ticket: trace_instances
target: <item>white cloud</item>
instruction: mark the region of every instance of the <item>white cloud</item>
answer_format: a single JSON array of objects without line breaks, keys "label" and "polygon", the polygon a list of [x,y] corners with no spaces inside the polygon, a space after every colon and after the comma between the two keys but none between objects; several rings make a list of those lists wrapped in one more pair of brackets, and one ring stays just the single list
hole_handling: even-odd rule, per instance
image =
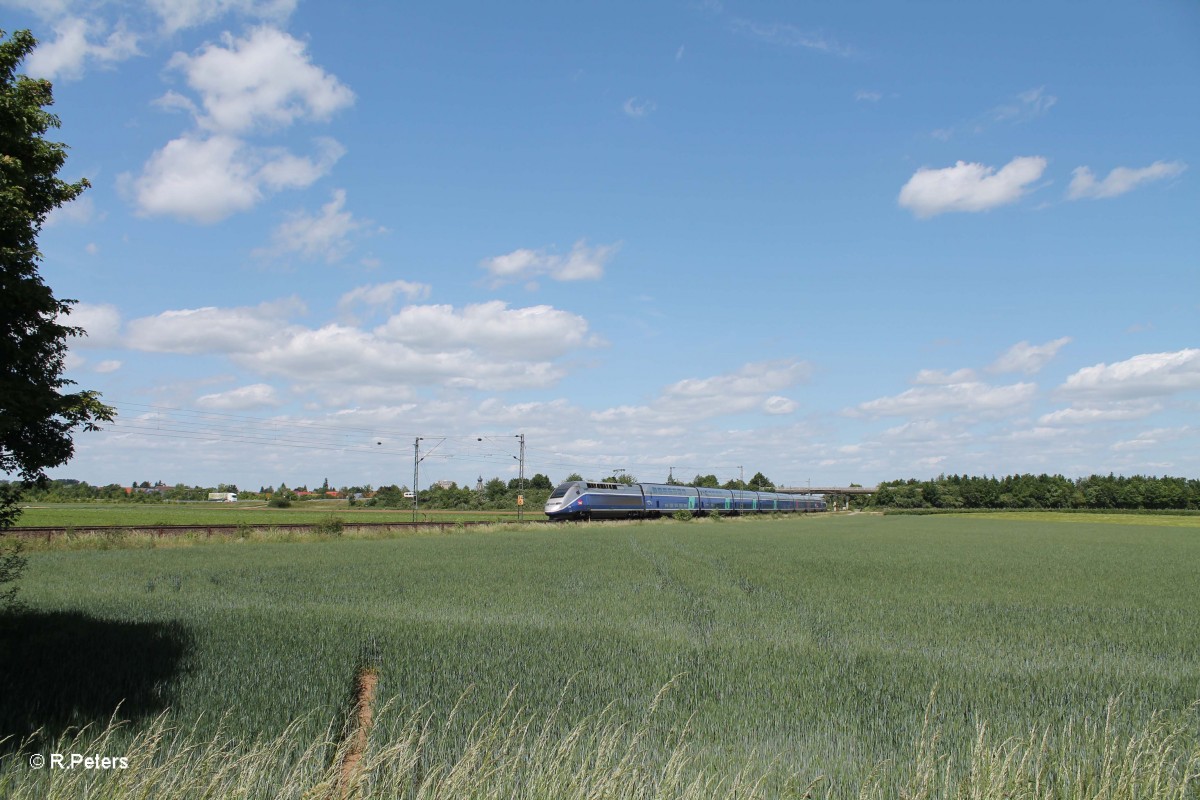
[{"label": "white cloud", "polygon": [[189,354],[234,353],[251,353],[259,350],[268,342],[288,332],[288,317],[304,308],[297,299],[247,307],[222,308],[208,307],[165,311],[159,314],[130,321],[127,327],[127,344],[134,349],[150,352]]},{"label": "white cloud", "polygon": [[735,372],[702,379],[684,379],[664,388],[663,395],[668,401],[677,402],[682,400],[717,401],[724,397],[740,396],[745,397],[757,397],[767,392],[776,391],[794,386],[807,380],[811,373],[811,368],[807,363],[788,359],[757,362],[747,364]]},{"label": "white cloud", "polygon": [[69,224],[86,225],[104,216],[97,214],[92,196],[84,194],[65,204],[52,209],[47,215],[43,224],[44,229],[63,224]]},{"label": "white cloud", "polygon": [[334,77],[310,62],[304,43],[275,28],[259,27],[240,40],[226,33],[221,44],[207,44],[194,55],[176,53],[169,65],[183,73],[188,86],[200,96],[198,102],[171,90],[158,101],[164,108],[185,110],[192,115],[197,128],[174,139],[152,155],[137,178],[121,175],[122,185],[144,216],[163,214],[198,223],[212,223],[253,207],[269,192],[307,187],[328,173],[346,151],[337,141],[327,137],[316,138],[312,155],[298,155],[282,147],[249,142],[247,135],[277,131],[300,121],[322,121],[354,102],[354,93]]},{"label": "white cloud", "polygon": [[166,214],[203,223],[216,222],[236,212],[251,209],[262,197],[253,165],[248,162],[245,146],[241,140],[226,136],[217,136],[206,139],[186,136],[173,140],[154,154],[145,166],[142,175],[132,184],[139,213],[146,215]]},{"label": "white cloud", "polygon": [[110,373],[119,370],[123,364],[123,362],[119,360],[105,360],[96,364],[94,371],[98,373]]},{"label": "white cloud", "polygon": [[83,328],[87,335],[72,340],[72,347],[112,347],[120,342],[121,315],[118,309],[110,304],[95,304],[79,302],[71,307],[71,312],[58,318],[59,323],[69,326]]},{"label": "white cloud", "polygon": [[212,21],[231,13],[254,19],[282,22],[292,15],[298,0],[148,0],[148,5],[161,19],[165,32],[170,33]]},{"label": "white cloud", "polygon": [[258,129],[274,129],[286,127],[299,120],[325,120],[354,102],[354,93],[334,76],[311,63],[304,43],[279,30],[260,26],[241,39],[225,33],[221,45],[209,43],[194,55],[175,53],[168,66],[183,72],[188,85],[200,95],[200,104],[204,111],[197,120],[201,127],[219,133],[242,134]]},{"label": "white cloud", "polygon": [[855,54],[854,48],[842,44],[832,37],[819,31],[804,30],[796,26],[785,23],[763,23],[745,19],[733,19],[730,25],[735,32],[775,45],[813,50],[818,52],[845,57]]},{"label": "white cloud", "polygon": [[1027,341],[1019,342],[1010,348],[988,367],[988,372],[1001,373],[1021,372],[1025,374],[1035,374],[1054,358],[1061,348],[1072,341],[1071,337],[1063,337],[1040,345],[1032,345]]},{"label": "white cloud", "polygon": [[1126,398],[1163,396],[1185,391],[1200,390],[1200,349],[1193,348],[1173,352],[1144,354],[1111,364],[1102,363],[1082,369],[1069,376],[1059,390],[1062,395],[1119,399]]},{"label": "white cloud", "polygon": [[278,256],[293,253],[309,259],[323,258],[327,263],[335,263],[344,259],[352,248],[351,237],[370,223],[354,218],[353,214],[345,209],[346,194],[343,189],[334,190],[332,199],[315,215],[298,212],[293,213],[273,231],[271,246],[254,251],[260,256]]},{"label": "white cloud", "polygon": [[554,358],[574,349],[591,344],[586,320],[579,316],[545,305],[511,309],[502,301],[489,301],[455,310],[451,305],[416,305],[405,307],[374,331],[380,340],[400,343],[419,352],[442,352],[465,349],[511,359],[530,360]]},{"label": "white cloud", "polygon": [[786,415],[794,412],[800,405],[793,400],[782,396],[771,396],[762,402],[762,408],[765,413],[772,415]]},{"label": "white cloud", "polygon": [[53,20],[72,13],[72,9],[75,4],[75,0],[5,0],[4,5],[20,9],[35,15],[44,20]]},{"label": "white cloud", "polygon": [[877,399],[860,404],[849,413],[853,416],[867,416],[871,417],[900,416],[928,417],[944,413],[986,413],[1011,412],[1028,404],[1036,393],[1037,386],[1028,382],[1001,386],[995,386],[975,381],[910,389],[897,395]]},{"label": "white cloud", "polygon": [[922,168],[913,175],[901,190],[898,200],[900,206],[913,212],[918,218],[926,218],[950,211],[979,212],[1016,202],[1024,195],[1028,186],[1039,179],[1044,171],[1047,163],[1043,157],[1017,157],[999,170],[979,163],[957,162],[955,166],[941,169]]},{"label": "white cloud", "polygon": [[619,243],[589,247],[583,239],[576,242],[569,254],[564,256],[545,250],[519,249],[507,254],[483,260],[480,265],[493,277],[496,284],[533,278],[544,275],[558,281],[597,280],[603,276],[606,264],[619,249]]},{"label": "white cloud", "polygon": [[1044,86],[1028,90],[1017,95],[1014,101],[994,108],[989,114],[995,122],[1025,122],[1040,116],[1044,114],[1057,103],[1057,97],[1047,94]]},{"label": "white cloud", "polygon": [[333,140],[319,140],[315,158],[298,157],[289,153],[252,147],[236,137],[217,135],[205,138],[192,135],[185,135],[170,142],[152,156],[137,179],[125,178],[125,185],[132,193],[140,214],[150,216],[162,214],[200,223],[215,223],[234,213],[248,210],[262,200],[266,191],[307,186],[329,172],[343,151]]},{"label": "white cloud", "polygon": [[450,388],[504,390],[548,387],[562,378],[565,370],[547,361],[536,361],[524,357],[504,360],[463,347],[456,349],[449,347],[425,350],[349,326],[331,324],[316,329],[298,328],[269,341],[252,352],[236,354],[233,360],[240,365],[267,375],[275,375],[325,386],[342,383],[371,386],[392,383],[402,385],[437,385]]},{"label": "white cloud", "polygon": [[592,422],[609,425],[632,426],[643,433],[661,435],[662,426],[690,423],[725,415],[760,411],[774,415],[790,414],[799,406],[793,400],[775,394],[807,380],[812,371],[809,364],[791,359],[749,363],[734,372],[700,379],[686,379],[667,385],[649,405],[622,405],[591,413],[589,417]]},{"label": "white cloud", "polygon": [[238,411],[280,406],[282,403],[275,388],[268,384],[258,383],[236,388],[225,392],[209,394],[197,398],[196,403],[198,407],[213,410],[234,410]]},{"label": "white cloud", "polygon": [[1176,177],[1186,171],[1187,165],[1181,161],[1168,162],[1158,161],[1147,167],[1137,169],[1124,167],[1116,167],[1101,181],[1097,181],[1090,169],[1085,166],[1077,167],[1073,172],[1073,177],[1067,191],[1067,196],[1070,200],[1112,198],[1128,192],[1143,184]]},{"label": "white cloud", "polygon": [[1164,444],[1176,442],[1191,435],[1194,429],[1189,426],[1183,426],[1175,428],[1158,428],[1144,431],[1132,439],[1115,442],[1110,448],[1115,451],[1138,451],[1158,447]]},{"label": "white cloud", "polygon": [[1044,425],[1088,425],[1096,423],[1142,419],[1162,410],[1163,405],[1152,402],[1136,402],[1130,402],[1065,408],[1042,415],[1038,421]]},{"label": "white cloud", "polygon": [[973,118],[954,125],[932,131],[931,136],[943,142],[949,141],[960,133],[981,134],[991,126],[1003,123],[1015,125],[1029,122],[1047,113],[1057,102],[1057,97],[1047,94],[1044,86],[1027,90],[1016,95],[1009,101],[993,108]]},{"label": "white cloud", "polygon": [[655,102],[651,100],[643,100],[636,97],[630,97],[624,102],[622,107],[625,114],[632,118],[641,118],[646,116],[655,111],[657,107]]},{"label": "white cloud", "polygon": [[389,309],[400,295],[411,301],[424,299],[430,296],[431,288],[428,284],[397,280],[392,282],[360,286],[346,293],[339,299],[338,310],[344,313],[350,313],[354,308],[364,306],[370,309]]},{"label": "white cloud", "polygon": [[939,385],[958,384],[970,382],[976,379],[974,371],[968,368],[963,368],[950,373],[937,370],[921,369],[911,382],[917,385]]},{"label": "white cloud", "polygon": [[[344,324],[328,324],[314,328],[290,321],[305,308],[295,299],[249,307],[171,310],[128,323],[128,346],[143,351],[199,355],[227,355],[236,365],[264,376],[280,376],[316,393],[346,395],[348,388],[391,386],[398,392],[405,386],[422,385],[499,390],[546,387],[561,379],[566,370],[552,362],[571,351],[597,345],[582,317],[546,306],[510,309],[500,300],[456,309],[450,306],[408,306],[371,330]],[[418,284],[363,288],[353,300],[374,301],[409,290],[419,294],[420,286]]]},{"label": "white cloud", "polygon": [[883,96],[881,92],[873,90],[859,90],[855,92],[854,97],[856,101],[863,101],[875,103],[880,101]]},{"label": "white cloud", "polygon": [[98,44],[93,38],[104,33],[102,26],[80,17],[70,17],[59,20],[54,26],[55,40],[41,43],[26,59],[25,66],[29,75],[55,81],[81,78],[87,64],[111,65],[139,54],[136,35],[130,32],[120,25]]}]

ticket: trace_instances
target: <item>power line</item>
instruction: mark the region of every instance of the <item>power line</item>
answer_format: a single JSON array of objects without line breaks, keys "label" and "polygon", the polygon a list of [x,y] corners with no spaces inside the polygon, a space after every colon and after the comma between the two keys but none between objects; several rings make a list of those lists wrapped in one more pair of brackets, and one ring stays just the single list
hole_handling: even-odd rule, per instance
[{"label": "power line", "polygon": [[[201,410],[124,401],[110,403],[122,412],[106,428],[115,434],[198,441],[402,458],[411,449],[397,447],[401,438],[410,441],[418,435],[395,427],[336,424],[283,417],[267,418],[221,411]],[[419,438],[440,439],[448,443],[450,452],[430,453],[426,457],[456,462],[489,464],[497,467],[525,463],[540,471],[561,470],[598,477],[613,471],[612,463],[621,463],[632,472],[644,476],[664,469],[664,464],[633,461],[622,455],[586,457],[535,447],[525,447],[525,459],[505,448],[521,435],[509,434],[425,434]],[[740,472],[741,468],[727,465],[687,466],[674,463],[673,468],[684,474],[693,470],[698,474]]]}]

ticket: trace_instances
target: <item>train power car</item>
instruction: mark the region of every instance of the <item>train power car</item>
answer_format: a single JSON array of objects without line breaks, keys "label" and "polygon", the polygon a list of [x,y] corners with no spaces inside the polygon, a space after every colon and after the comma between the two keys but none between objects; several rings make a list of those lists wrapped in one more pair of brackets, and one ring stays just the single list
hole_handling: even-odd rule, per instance
[{"label": "train power car", "polygon": [[815,497],[769,492],[720,489],[649,483],[630,484],[584,481],[569,481],[557,487],[548,499],[544,511],[551,520],[653,518],[685,510],[699,515],[710,514],[734,515],[752,513],[826,511],[826,501]]}]

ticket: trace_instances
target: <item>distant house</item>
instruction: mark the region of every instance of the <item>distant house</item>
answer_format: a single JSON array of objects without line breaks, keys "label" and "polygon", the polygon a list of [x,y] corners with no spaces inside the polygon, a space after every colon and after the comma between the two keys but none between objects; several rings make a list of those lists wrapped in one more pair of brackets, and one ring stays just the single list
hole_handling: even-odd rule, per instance
[{"label": "distant house", "polygon": [[456,482],[448,480],[440,480],[432,484],[431,488],[435,487],[440,488],[445,490],[449,490],[457,488]]},{"label": "distant house", "polygon": [[161,482],[153,486],[145,487],[134,486],[128,487],[122,487],[127,495],[131,495],[134,493],[144,494],[153,493],[163,494],[173,488]]}]

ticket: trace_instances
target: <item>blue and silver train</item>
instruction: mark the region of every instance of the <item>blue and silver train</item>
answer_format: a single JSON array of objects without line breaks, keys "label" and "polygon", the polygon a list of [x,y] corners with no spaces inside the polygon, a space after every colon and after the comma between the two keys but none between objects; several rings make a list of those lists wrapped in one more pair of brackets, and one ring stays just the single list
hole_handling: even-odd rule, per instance
[{"label": "blue and silver train", "polygon": [[623,484],[585,481],[569,481],[557,487],[548,499],[544,511],[551,520],[649,518],[672,514],[684,510],[697,514],[715,514],[730,515],[746,513],[794,512],[826,511],[826,501],[814,497],[789,494],[644,483],[627,485]]}]

